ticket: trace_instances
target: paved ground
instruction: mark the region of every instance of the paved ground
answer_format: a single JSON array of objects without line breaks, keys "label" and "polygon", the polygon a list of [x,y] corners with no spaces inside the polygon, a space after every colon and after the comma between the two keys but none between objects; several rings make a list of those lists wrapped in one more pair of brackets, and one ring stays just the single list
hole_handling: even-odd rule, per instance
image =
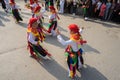
[{"label": "paved ground", "polygon": [[[21,13],[24,20],[24,21],[17,25],[11,15],[7,14],[3,11],[1,7],[0,8],[0,80],[70,80],[67,75],[68,75],[67,71],[67,67],[64,55],[64,46],[63,46],[57,41],[56,37],[47,36],[46,40],[44,44],[44,45],[53,56],[54,60],[41,60],[41,63],[39,63],[35,60],[29,56],[29,53],[26,48],[27,45],[26,40],[26,29],[28,21],[31,15],[29,10],[25,9],[24,6],[24,2],[20,0],[17,4],[22,8]],[[120,25],[112,23],[106,22],[102,22],[98,20],[94,20],[84,21],[82,17],[78,17],[78,16],[74,17],[70,15],[66,14],[63,15],[60,15],[61,19],[58,23],[59,24],[59,28],[63,36],[66,40],[69,38],[69,32],[67,28],[67,26],[71,23],[75,23],[79,25],[80,26],[85,28],[83,34],[82,34],[84,38],[85,39],[89,42],[87,44],[83,46],[85,52],[84,56],[85,64],[81,71],[82,72],[77,72],[77,75],[80,77],[76,80],[120,80],[120,61],[119,63],[120,57]],[[46,18],[45,19],[45,24],[49,23],[48,22]]]}]

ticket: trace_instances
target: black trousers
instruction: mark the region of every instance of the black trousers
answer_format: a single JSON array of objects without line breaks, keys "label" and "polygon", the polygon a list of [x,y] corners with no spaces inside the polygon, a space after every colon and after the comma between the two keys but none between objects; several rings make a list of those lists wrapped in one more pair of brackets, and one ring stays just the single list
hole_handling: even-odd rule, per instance
[{"label": "black trousers", "polygon": [[20,15],[17,9],[13,9],[12,11],[13,15],[17,21],[23,21],[23,20]]},{"label": "black trousers", "polygon": [[2,8],[5,9],[6,9],[6,5],[4,1],[5,0],[1,0]]},{"label": "black trousers", "polygon": [[47,54],[45,50],[44,50],[42,46],[38,45],[40,46],[37,46],[33,45],[37,52],[39,52],[41,56],[42,55],[44,58]]}]

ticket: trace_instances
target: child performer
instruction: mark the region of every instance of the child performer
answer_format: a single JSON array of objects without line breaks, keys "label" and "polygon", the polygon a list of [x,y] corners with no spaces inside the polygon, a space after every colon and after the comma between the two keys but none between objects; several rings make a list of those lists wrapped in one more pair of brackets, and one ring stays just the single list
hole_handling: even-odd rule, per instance
[{"label": "child performer", "polygon": [[43,16],[41,12],[40,13],[41,9],[41,6],[37,5],[39,6],[36,6],[33,12],[34,12],[32,16],[32,17],[37,18],[40,23],[43,24],[42,20],[43,18]]},{"label": "child performer", "polygon": [[9,12],[10,12],[11,8],[9,2],[9,0],[4,0],[6,5],[6,11]]},{"label": "child performer", "polygon": [[35,7],[39,6],[39,4],[37,0],[32,0],[34,1],[30,3],[30,5],[32,13],[34,12]]},{"label": "child performer", "polygon": [[23,21],[23,19],[22,19],[18,10],[21,10],[19,9],[18,8],[15,3],[14,0],[10,0],[10,3],[12,10],[13,15],[16,21],[17,24],[19,21]]},{"label": "child performer", "polygon": [[56,35],[55,31],[57,27],[57,18],[59,20],[60,19],[54,7],[52,6],[48,7],[50,8],[51,15],[49,17],[49,23],[50,23],[48,31],[50,34],[51,32],[54,37]]},{"label": "child performer", "polygon": [[41,42],[43,42],[45,38],[45,36],[44,32],[45,32],[49,33],[47,31],[43,26],[43,20],[41,20],[45,18],[43,18],[43,14],[39,11],[41,11],[41,7],[39,6],[38,6],[34,9],[34,13],[32,17],[35,18],[37,18],[38,24],[38,31],[41,37]]},{"label": "child performer", "polygon": [[68,26],[68,27],[70,31],[70,40],[66,41],[64,40],[60,34],[61,33],[57,30],[58,37],[57,35],[57,37],[59,42],[64,45],[68,45],[67,46],[65,53],[65,54],[67,58],[67,62],[69,70],[69,76],[70,78],[74,78],[76,75],[76,70],[78,66],[82,65],[80,61],[80,57],[78,56],[82,56],[80,52],[80,47],[82,42],[82,45],[85,41],[84,42],[81,38],[81,35],[80,35],[78,26],[76,24],[72,24]]},{"label": "child performer", "polygon": [[[40,44],[41,40],[41,38],[37,29],[38,25],[37,20],[37,18],[31,18],[29,22],[28,31],[27,29],[28,37],[27,35],[28,43],[28,47],[30,50],[31,56],[38,60],[38,59],[40,56],[44,58],[45,60],[47,55],[50,57],[52,55],[49,53],[44,49],[43,48]],[[34,52],[35,52],[35,53],[34,54]]]}]

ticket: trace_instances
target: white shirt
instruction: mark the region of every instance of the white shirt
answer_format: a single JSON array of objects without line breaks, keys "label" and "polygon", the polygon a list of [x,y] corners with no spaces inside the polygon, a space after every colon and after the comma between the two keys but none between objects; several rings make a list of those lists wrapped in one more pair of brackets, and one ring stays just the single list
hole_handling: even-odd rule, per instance
[{"label": "white shirt", "polygon": [[9,4],[9,0],[4,0],[6,4]]},{"label": "white shirt", "polygon": [[19,9],[19,7],[15,4],[16,5],[12,5],[11,8],[14,9]]},{"label": "white shirt", "polygon": [[97,4],[97,10],[99,10],[102,4],[103,3],[99,2]]},{"label": "white shirt", "polygon": [[37,43],[37,41],[35,41],[35,36],[30,32],[28,37],[28,41],[33,44],[36,45]]},{"label": "white shirt", "polygon": [[70,45],[71,45],[72,48],[74,52],[77,52],[79,50],[78,45],[75,41],[71,40],[69,40],[65,41],[62,37],[63,36],[59,35],[57,37],[59,42],[63,45],[67,45],[65,46]]},{"label": "white shirt", "polygon": [[60,0],[60,5],[64,4],[65,1],[64,0]]},{"label": "white shirt", "polygon": [[37,3],[33,3],[35,4],[29,5],[33,8],[34,8],[39,5]]},{"label": "white shirt", "polygon": [[77,0],[73,0],[73,5],[76,5],[77,4]]},{"label": "white shirt", "polygon": [[55,21],[56,21],[56,14],[53,14],[49,16],[49,19]]}]

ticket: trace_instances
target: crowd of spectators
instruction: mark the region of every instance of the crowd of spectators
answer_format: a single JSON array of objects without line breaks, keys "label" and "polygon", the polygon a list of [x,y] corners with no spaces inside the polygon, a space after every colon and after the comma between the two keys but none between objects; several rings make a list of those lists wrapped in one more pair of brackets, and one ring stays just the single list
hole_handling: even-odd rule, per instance
[{"label": "crowd of spectators", "polygon": [[[99,19],[107,21],[111,21],[115,22],[120,23],[120,0],[64,0],[64,13],[74,14],[73,15],[73,16],[76,15],[83,15],[85,20],[89,19],[87,18]],[[60,6],[60,4],[59,6],[61,0],[57,0],[56,3],[56,5],[59,12]]]}]

